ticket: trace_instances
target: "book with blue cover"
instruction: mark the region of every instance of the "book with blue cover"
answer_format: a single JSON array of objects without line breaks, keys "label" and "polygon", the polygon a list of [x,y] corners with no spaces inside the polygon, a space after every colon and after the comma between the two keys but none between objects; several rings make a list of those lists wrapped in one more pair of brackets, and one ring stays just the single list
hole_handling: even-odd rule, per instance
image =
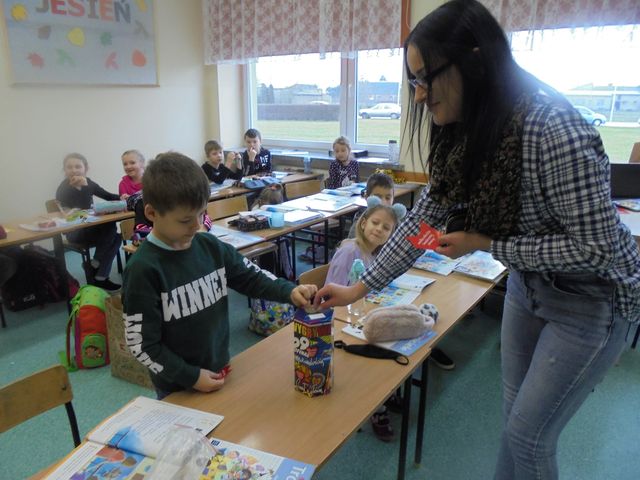
[{"label": "book with blue cover", "polygon": [[[409,339],[375,343],[379,346],[396,352],[408,356],[414,353],[436,335],[436,331],[430,330],[417,337]],[[342,329],[343,332],[362,340],[367,341],[361,328],[353,325],[348,325]]]},{"label": "book with blue cover", "polygon": [[454,271],[477,278],[492,281],[496,280],[507,268],[500,262],[494,259],[489,252],[478,250],[469,255],[465,256],[455,268]]}]

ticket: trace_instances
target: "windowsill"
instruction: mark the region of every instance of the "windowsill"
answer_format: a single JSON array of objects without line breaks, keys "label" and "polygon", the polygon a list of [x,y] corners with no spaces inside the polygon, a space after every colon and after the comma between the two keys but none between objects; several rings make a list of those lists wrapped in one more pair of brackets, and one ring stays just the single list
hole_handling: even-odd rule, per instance
[{"label": "windowsill", "polygon": [[[307,153],[311,158],[311,167],[319,169],[329,169],[329,163],[335,159],[324,152],[312,152],[305,150],[297,150],[289,149],[285,150],[279,149],[271,149],[272,159],[273,163],[280,165],[303,167],[303,158]],[[383,157],[371,156],[356,158],[359,164],[365,164],[369,167],[391,169],[398,171],[404,171],[404,166],[399,164],[391,164],[388,159]]]}]

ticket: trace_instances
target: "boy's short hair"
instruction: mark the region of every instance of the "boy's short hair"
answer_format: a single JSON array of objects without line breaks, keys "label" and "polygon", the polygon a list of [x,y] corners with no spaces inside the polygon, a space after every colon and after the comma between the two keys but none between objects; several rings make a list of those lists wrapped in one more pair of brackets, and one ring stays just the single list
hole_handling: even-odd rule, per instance
[{"label": "boy's short hair", "polygon": [[205,154],[208,156],[211,151],[214,151],[223,150],[223,149],[222,145],[218,142],[214,140],[210,140],[205,143],[204,148]]},{"label": "boy's short hair", "polygon": [[149,164],[145,170],[142,178],[143,190],[143,201],[145,205],[150,204],[159,214],[163,215],[169,211],[181,207],[195,210],[201,208],[207,204],[210,194],[209,182],[202,168],[194,161],[188,157],[176,152],[166,152],[158,155]]},{"label": "boy's short hair", "polygon": [[244,135],[244,138],[257,138],[261,141],[262,140],[261,135],[261,134],[257,129],[251,128],[247,130]]},{"label": "boy's short hair", "polygon": [[380,187],[389,189],[393,190],[394,184],[392,177],[386,174],[382,173],[374,173],[368,178],[365,190],[363,193],[368,196],[372,192],[375,187]]}]

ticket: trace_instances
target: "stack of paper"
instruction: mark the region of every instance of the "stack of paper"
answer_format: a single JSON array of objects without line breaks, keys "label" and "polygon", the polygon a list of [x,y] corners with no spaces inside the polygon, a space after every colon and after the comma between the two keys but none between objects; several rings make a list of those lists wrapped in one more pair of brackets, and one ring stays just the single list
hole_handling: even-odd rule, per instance
[{"label": "stack of paper", "polygon": [[214,224],[208,233],[217,237],[221,241],[231,245],[238,249],[239,249],[262,242],[265,240],[261,237],[223,227]]}]

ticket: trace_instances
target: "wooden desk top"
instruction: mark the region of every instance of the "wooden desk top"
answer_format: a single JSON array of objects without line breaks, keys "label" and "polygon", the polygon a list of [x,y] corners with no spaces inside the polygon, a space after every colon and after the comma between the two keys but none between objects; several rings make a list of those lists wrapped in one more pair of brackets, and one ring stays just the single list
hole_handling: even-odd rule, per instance
[{"label": "wooden desk top", "polygon": [[41,221],[45,218],[57,218],[60,214],[44,214],[23,220],[18,220],[3,225],[7,233],[7,238],[0,240],[0,248],[13,245],[17,245],[36,241],[53,237],[59,234],[65,233],[105,223],[117,222],[134,217],[134,212],[122,212],[97,216],[95,221],[75,224],[63,227],[54,228],[44,231],[35,231],[27,230],[19,226],[19,224],[29,224]]},{"label": "wooden desk top", "polygon": [[[222,390],[210,394],[183,392],[173,394],[165,399],[169,402],[223,415],[226,419],[209,435],[320,466],[326,462],[332,455],[429,354],[429,348],[423,348],[410,357],[410,366],[402,366],[390,360],[375,360],[350,354],[338,349],[334,350],[334,382],[331,394],[310,398],[294,389],[293,324],[286,327],[233,358],[231,362],[232,371]],[[338,323],[335,327],[335,338],[356,344],[360,341],[340,332]]]}]

